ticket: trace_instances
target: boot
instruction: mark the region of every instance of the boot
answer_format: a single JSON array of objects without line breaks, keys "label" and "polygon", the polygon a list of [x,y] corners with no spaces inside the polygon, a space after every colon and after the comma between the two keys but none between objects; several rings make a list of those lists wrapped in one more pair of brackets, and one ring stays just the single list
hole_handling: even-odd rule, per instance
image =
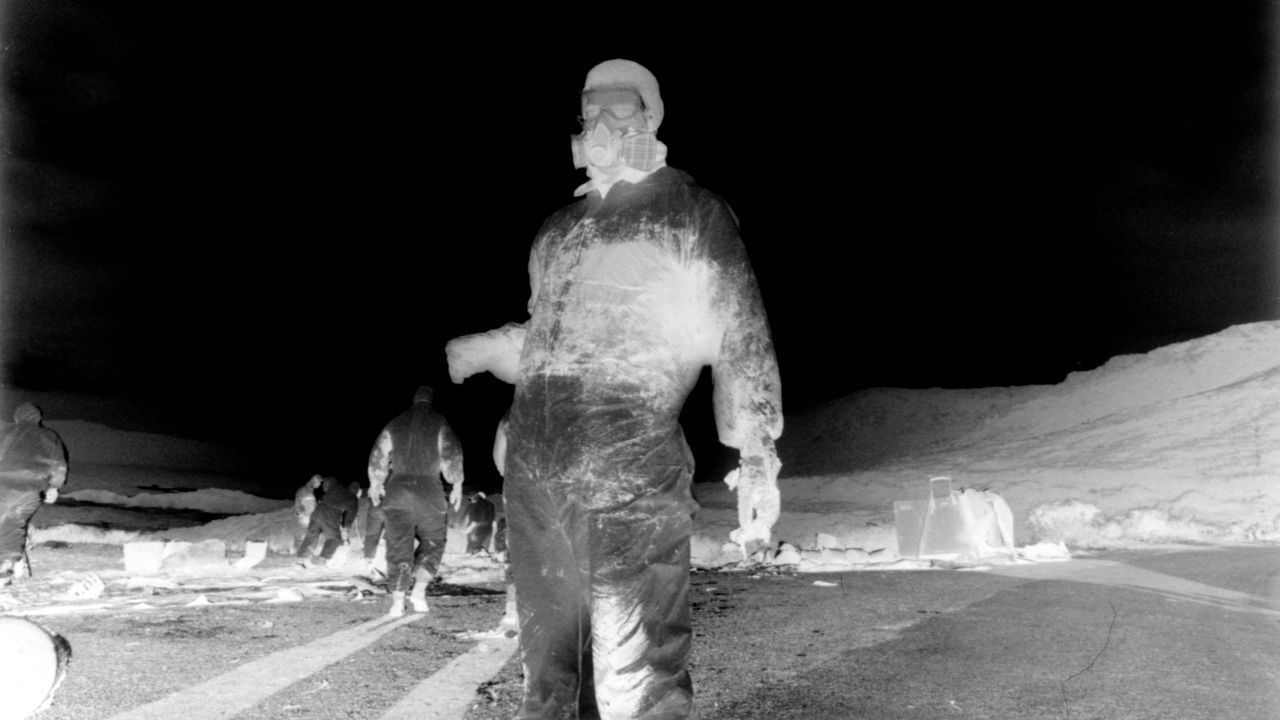
[{"label": "boot", "polygon": [[419,568],[415,574],[415,580],[410,599],[415,612],[422,613],[426,613],[430,611],[425,598],[425,591],[432,578],[432,574],[425,569]]},{"label": "boot", "polygon": [[505,613],[500,623],[500,627],[514,631],[518,626],[518,616],[516,602],[516,590],[514,584],[507,584],[506,605]]},{"label": "boot", "polygon": [[403,591],[393,591],[391,594],[391,605],[386,617],[391,618],[398,618],[403,616],[405,611],[404,601],[406,596]]}]

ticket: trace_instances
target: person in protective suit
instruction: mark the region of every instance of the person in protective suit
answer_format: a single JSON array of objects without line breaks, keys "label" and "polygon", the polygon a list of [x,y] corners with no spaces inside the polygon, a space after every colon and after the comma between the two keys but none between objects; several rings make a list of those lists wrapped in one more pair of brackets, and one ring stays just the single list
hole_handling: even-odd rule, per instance
[{"label": "person in protective suit", "polygon": [[332,559],[338,547],[346,542],[349,531],[356,518],[359,500],[359,484],[343,484],[333,477],[314,476],[312,482],[319,477],[318,494],[314,509],[311,513],[306,532],[297,551],[303,565],[310,567],[313,563],[311,555],[315,544],[323,539],[320,555],[322,561],[326,562]]},{"label": "person in protective suit", "polygon": [[[389,422],[379,436],[371,452],[368,464],[370,500],[383,511],[389,588],[392,600],[389,616],[398,617],[404,614],[405,591],[412,586],[411,601],[416,612],[427,612],[426,587],[438,571],[447,538],[447,513],[449,504],[461,509],[464,472],[462,447],[446,419],[432,407],[433,389],[423,385],[415,393],[412,406]],[[441,473],[453,487],[447,501],[441,481]]]},{"label": "person in protective suit", "polygon": [[42,425],[42,411],[33,403],[23,402],[14,410],[14,424],[4,429],[0,444],[0,587],[9,584],[14,576],[29,575],[30,569],[27,555],[28,525],[42,502],[55,503],[60,488],[65,484],[68,468],[66,447],[57,432]]},{"label": "person in protective suit", "polygon": [[488,499],[486,493],[477,491],[464,499],[460,522],[461,526],[466,530],[466,547],[465,552],[469,555],[475,555],[483,551],[488,552],[496,530],[497,511],[494,503]]},{"label": "person in protective suit", "polygon": [[516,385],[506,433],[505,481],[509,560],[518,593],[519,633],[524,673],[523,701],[516,718],[689,718],[695,710],[687,665],[692,638],[688,603],[693,459],[678,420],[704,366],[711,366],[718,439],[741,452],[738,468],[726,479],[739,493],[741,527],[730,535],[749,556],[769,546],[779,507],[775,442],[782,430],[780,379],[765,309],[734,215],[724,200],[665,163],[666,147],[655,137],[665,111],[654,75],[632,60],[609,60],[589,70],[581,99],[583,132],[572,140],[575,162],[590,178],[574,193],[582,198],[544,220],[528,262],[531,287],[527,322],[453,339],[445,347],[453,382],[484,370]]},{"label": "person in protective suit", "polygon": [[315,474],[295,492],[294,511],[300,524],[304,529],[309,527],[311,516],[317,505],[316,491],[320,488],[323,482],[323,476]]}]

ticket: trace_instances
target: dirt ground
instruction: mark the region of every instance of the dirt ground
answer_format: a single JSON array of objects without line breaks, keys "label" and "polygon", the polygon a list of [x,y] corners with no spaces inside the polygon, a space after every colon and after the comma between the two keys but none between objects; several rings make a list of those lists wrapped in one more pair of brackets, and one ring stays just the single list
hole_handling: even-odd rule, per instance
[{"label": "dirt ground", "polygon": [[[734,571],[700,571],[693,573],[690,599],[695,635],[690,665],[700,716],[706,720],[740,720],[760,717],[750,699],[771,687],[785,688],[815,669],[838,663],[845,653],[894,638],[902,630],[925,619],[966,605],[1006,585],[985,576],[947,573],[924,606],[916,603],[917,594],[904,591],[911,583],[920,581],[922,573],[872,573],[816,574],[771,570],[764,572]],[[463,720],[506,720],[514,714],[520,699],[521,672],[517,658],[511,659],[497,676],[479,690],[477,700]],[[814,708],[834,707],[826,698],[814,697]],[[836,686],[831,692],[844,693],[850,689]],[[818,712],[810,720],[832,717]],[[928,573],[941,581],[944,573]]]},{"label": "dirt ground", "polygon": [[[382,616],[388,600],[377,591],[362,591],[343,579],[314,581],[315,595],[291,602],[267,602],[264,586],[229,588],[194,581],[173,587],[126,587],[119,546],[48,543],[34,548],[31,559],[37,575],[11,592],[45,608],[31,617],[67,638],[74,649],[70,671],[51,708],[38,715],[38,720],[99,720],[199,683],[274,652],[303,644]],[[772,570],[767,572],[694,572],[691,599],[696,635],[691,667],[699,702],[707,717],[731,718],[741,699],[764,684],[784,683],[854,647],[877,642],[930,614],[967,603],[985,591],[961,577],[954,591],[939,592],[927,609],[894,599],[905,574],[880,573],[874,589],[844,576],[824,576]],[[495,628],[503,613],[506,598],[500,585],[455,585],[436,583],[429,594],[432,611],[424,621],[408,625],[280,692],[241,717],[265,720],[292,718],[378,718],[417,683],[475,645],[466,635]],[[520,698],[521,670],[514,656],[494,678],[478,687],[466,720],[504,720],[513,714]],[[300,589],[295,557],[269,555],[259,574],[269,580],[275,571]],[[107,589],[97,598],[79,599],[69,596],[89,576],[101,577]],[[862,623],[839,622],[855,607]],[[777,620],[794,615],[803,628]]]},{"label": "dirt ground", "polygon": [[[6,589],[0,597],[11,612],[22,614],[67,638],[73,650],[69,671],[50,708],[36,715],[36,720],[98,720],[187,688],[266,655],[325,637],[384,615],[388,605],[383,589],[321,571],[302,571],[293,556],[269,555],[246,584],[230,578],[180,578],[147,585],[132,585],[124,570],[120,545],[46,543],[32,549],[33,576]],[[429,590],[430,621],[410,624],[278,693],[244,716],[261,719],[378,717],[420,681],[475,644],[465,635],[496,626],[506,606],[501,585],[454,585],[442,581]],[[103,588],[94,593],[91,578],[101,579]]]}]

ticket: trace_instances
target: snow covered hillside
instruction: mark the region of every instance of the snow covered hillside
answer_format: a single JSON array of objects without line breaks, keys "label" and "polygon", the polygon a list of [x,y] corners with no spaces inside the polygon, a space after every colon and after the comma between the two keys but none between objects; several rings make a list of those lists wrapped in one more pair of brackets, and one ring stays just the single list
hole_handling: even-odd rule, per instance
[{"label": "snow covered hillside", "polygon": [[[958,485],[993,490],[1007,500],[1015,515],[1017,544],[1057,539],[1078,547],[1113,547],[1170,541],[1223,542],[1280,540],[1280,321],[1235,326],[1210,336],[1161,348],[1145,354],[1116,357],[1097,369],[1072,374],[1058,385],[964,390],[871,389],[791,419],[782,445],[784,510],[798,517],[815,513],[844,518],[832,526],[845,544],[864,547],[885,542],[880,526],[891,519],[891,501],[923,496],[929,476],[950,475]],[[864,526],[848,521],[849,510],[864,513]],[[818,528],[817,518],[807,517],[802,532]]]}]

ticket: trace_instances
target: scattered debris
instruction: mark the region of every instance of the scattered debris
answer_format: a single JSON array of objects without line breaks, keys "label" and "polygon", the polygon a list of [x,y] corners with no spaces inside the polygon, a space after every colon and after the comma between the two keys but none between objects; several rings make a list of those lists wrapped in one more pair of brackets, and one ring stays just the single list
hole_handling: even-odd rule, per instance
[{"label": "scattered debris", "polygon": [[101,577],[94,573],[89,573],[83,578],[73,583],[71,587],[64,593],[65,597],[71,599],[95,599],[101,597],[105,591],[106,586]]},{"label": "scattered debris", "polygon": [[275,603],[298,602],[303,600],[302,594],[295,589],[291,588],[283,588],[278,590],[275,597],[264,601],[266,603]]}]

